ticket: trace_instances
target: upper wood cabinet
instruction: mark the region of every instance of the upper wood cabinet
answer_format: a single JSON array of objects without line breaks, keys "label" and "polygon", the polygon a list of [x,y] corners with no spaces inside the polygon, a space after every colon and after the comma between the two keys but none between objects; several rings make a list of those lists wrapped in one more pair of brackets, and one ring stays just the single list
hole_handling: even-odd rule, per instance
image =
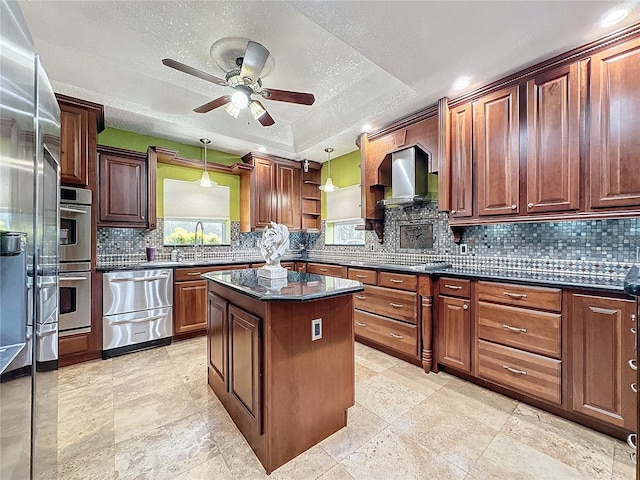
[{"label": "upper wood cabinet", "polygon": [[580,191],[580,89],[578,63],[574,63],[533,78],[527,84],[527,213],[546,212],[575,211],[579,208]]},{"label": "upper wood cabinet", "polygon": [[472,113],[471,104],[467,103],[451,110],[450,116],[451,120],[451,164],[450,168],[451,176],[451,208],[450,213],[452,217],[470,217],[473,213],[473,200],[472,169],[473,165],[472,148]]},{"label": "upper wood cabinet", "polygon": [[477,166],[477,191],[478,215],[512,215],[518,213],[519,191],[519,105],[518,86],[513,86],[481,98],[473,103],[473,137]]},{"label": "upper wood cabinet", "polygon": [[156,158],[154,152],[150,151],[146,154],[111,147],[99,146],[99,170],[98,193],[99,209],[98,226],[109,227],[146,228],[152,229],[156,228]]},{"label": "upper wood cabinet", "polygon": [[590,175],[590,205],[592,209],[627,207],[640,207],[640,175],[638,169],[638,163],[640,156],[640,138],[637,127],[638,117],[640,110],[640,39],[635,39],[605,50],[593,56],[591,60],[590,143],[589,161]]},{"label": "upper wood cabinet", "polygon": [[89,161],[95,161],[96,151],[96,142],[97,134],[104,129],[104,114],[102,105],[57,94],[56,95],[61,112],[60,117],[60,143],[58,155],[60,166],[60,181],[62,185],[69,185],[83,187],[89,186]]},{"label": "upper wood cabinet", "polygon": [[291,231],[300,230],[302,226],[301,211],[301,166],[299,162],[271,157],[263,157],[248,153],[242,160],[246,163],[252,164],[254,168],[252,173],[241,181],[241,195],[243,199],[241,203],[241,231],[259,230],[265,227],[272,221],[286,225]]}]

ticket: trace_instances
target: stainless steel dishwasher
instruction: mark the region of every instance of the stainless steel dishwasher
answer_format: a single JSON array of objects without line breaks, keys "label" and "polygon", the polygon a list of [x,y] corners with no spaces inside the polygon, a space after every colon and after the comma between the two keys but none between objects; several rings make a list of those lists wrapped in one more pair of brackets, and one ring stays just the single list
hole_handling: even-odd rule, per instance
[{"label": "stainless steel dishwasher", "polygon": [[134,351],[170,344],[172,333],[172,316],[173,282],[171,269],[156,269],[152,270],[120,271],[105,273],[103,277],[103,351],[102,355],[104,359]]}]

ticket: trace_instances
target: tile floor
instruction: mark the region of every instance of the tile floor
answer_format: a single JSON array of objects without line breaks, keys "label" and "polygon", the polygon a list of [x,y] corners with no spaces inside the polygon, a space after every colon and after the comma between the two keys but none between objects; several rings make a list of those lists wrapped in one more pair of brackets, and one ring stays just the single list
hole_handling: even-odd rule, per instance
[{"label": "tile floor", "polygon": [[[356,405],[349,410],[348,426],[271,474],[270,478],[302,480],[401,479],[467,480],[530,479],[555,480],[584,479],[633,480],[634,468],[628,456],[629,448],[624,443],[443,373],[427,375],[419,368],[356,343]],[[206,339],[199,338],[105,361],[95,361],[59,370],[58,479],[137,479],[216,480],[269,478],[253,453],[206,383]]]}]

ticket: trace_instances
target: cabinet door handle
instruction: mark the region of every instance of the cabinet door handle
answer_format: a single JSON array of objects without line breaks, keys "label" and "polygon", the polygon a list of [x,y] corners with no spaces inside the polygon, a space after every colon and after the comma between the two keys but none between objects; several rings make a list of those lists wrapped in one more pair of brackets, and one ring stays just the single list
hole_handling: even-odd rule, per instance
[{"label": "cabinet door handle", "polygon": [[354,275],[357,277],[355,278],[367,278],[367,275],[358,274]]},{"label": "cabinet door handle", "polygon": [[534,204],[532,203],[528,203],[527,207],[530,209],[534,207]]},{"label": "cabinet door handle", "polygon": [[355,297],[360,300],[366,300],[367,297],[362,295],[357,295],[356,293]]},{"label": "cabinet door handle", "polygon": [[402,339],[405,338],[401,335],[395,334],[391,332],[390,335],[391,336],[394,338],[398,339]]},{"label": "cabinet door handle", "polygon": [[366,327],[366,323],[357,321],[355,321],[355,324],[362,327]]},{"label": "cabinet door handle", "polygon": [[521,294],[509,292],[503,292],[503,295],[514,298],[523,299],[527,298],[527,294]]},{"label": "cabinet door handle", "polygon": [[505,369],[513,373],[514,373],[522,375],[527,375],[527,373],[526,371],[520,370],[510,367],[507,365],[503,365],[503,369]]},{"label": "cabinet door handle", "polygon": [[455,210],[451,210],[450,212],[451,214],[455,214],[458,212]]},{"label": "cabinet door handle", "polygon": [[517,205],[516,204],[512,204],[510,208],[513,210],[516,210],[517,209]]},{"label": "cabinet door handle", "polygon": [[633,434],[628,435],[627,439],[627,443],[630,447],[634,449],[634,450],[637,449],[637,441],[636,443],[637,436],[635,433],[631,433]]},{"label": "cabinet door handle", "polygon": [[637,394],[638,390],[637,388],[637,384],[636,383],[632,383],[630,386],[631,390],[635,393]]},{"label": "cabinet door handle", "polygon": [[393,279],[389,279],[390,282],[395,283],[403,283],[403,280]]},{"label": "cabinet door handle", "polygon": [[631,452],[629,455],[630,458],[634,464],[634,465],[637,464],[637,459],[636,452]]},{"label": "cabinet door handle", "polygon": [[460,290],[464,287],[460,286],[457,286],[448,284],[444,284],[445,288],[448,288],[454,290]]},{"label": "cabinet door handle", "polygon": [[389,303],[392,307],[397,308],[403,308],[404,306],[403,304],[399,304],[391,302]]},{"label": "cabinet door handle", "polygon": [[630,318],[633,323],[637,322],[636,321],[636,316],[635,314],[631,314]]},{"label": "cabinet door handle", "polygon": [[515,327],[505,324],[502,325],[503,328],[515,333],[526,333],[527,331],[527,329],[525,328],[521,328]]},{"label": "cabinet door handle", "polygon": [[463,304],[462,308],[465,310],[468,310],[469,306],[467,304]]},{"label": "cabinet door handle", "polygon": [[187,272],[188,277],[189,276],[193,276],[202,275],[202,272]]},{"label": "cabinet door handle", "polygon": [[636,371],[637,371],[637,363],[636,359],[630,359],[628,362],[629,367],[633,370]]}]

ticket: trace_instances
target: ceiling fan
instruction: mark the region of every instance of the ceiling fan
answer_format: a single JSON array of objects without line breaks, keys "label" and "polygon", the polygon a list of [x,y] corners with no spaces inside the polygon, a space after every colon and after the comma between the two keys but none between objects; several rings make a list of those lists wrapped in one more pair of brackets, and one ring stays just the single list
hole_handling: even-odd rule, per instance
[{"label": "ceiling fan", "polygon": [[[224,79],[174,60],[166,58],[161,61],[164,65],[218,85],[230,87],[235,91],[231,94],[221,96],[194,109],[195,113],[206,113],[227,104],[225,111],[237,119],[241,110],[248,107],[254,119],[258,120],[263,126],[272,126],[275,122],[259,100],[252,99],[252,95],[259,95],[264,99],[306,105],[312,105],[315,99],[313,94],[267,88],[263,88],[260,75],[266,76],[274,65],[264,68],[271,54],[262,44],[252,41],[247,41],[245,51],[223,51],[222,55],[228,57],[230,52],[234,55],[233,64],[229,65],[227,59],[218,60],[218,65],[225,69],[226,74]],[[232,38],[218,40],[211,48],[212,55],[217,51],[224,50],[230,44],[229,40],[236,43],[243,39]]]}]

